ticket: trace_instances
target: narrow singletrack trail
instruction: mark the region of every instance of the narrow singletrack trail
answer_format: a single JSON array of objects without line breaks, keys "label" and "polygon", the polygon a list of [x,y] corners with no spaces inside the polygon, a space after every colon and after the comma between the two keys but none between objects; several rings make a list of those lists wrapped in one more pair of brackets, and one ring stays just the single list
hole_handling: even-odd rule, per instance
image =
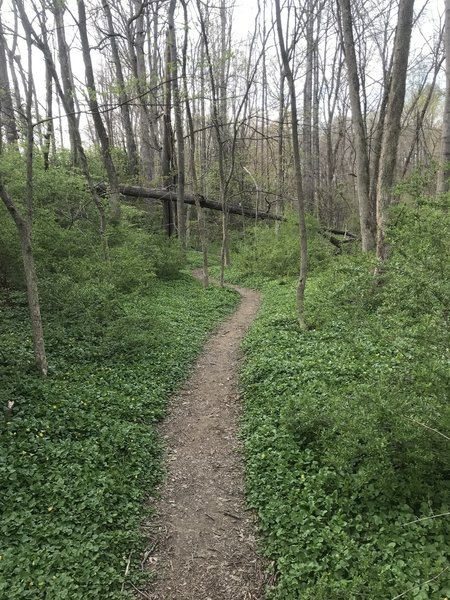
[{"label": "narrow singletrack trail", "polygon": [[261,561],[256,552],[255,527],[251,513],[245,508],[244,493],[244,473],[238,437],[240,406],[237,388],[237,377],[241,340],[256,314],[260,303],[259,294],[253,290],[235,287],[241,295],[241,302],[237,310],[210,338],[195,365],[190,378],[173,401],[161,431],[168,448],[168,472],[157,507],[157,520],[150,544],[152,551],[146,558],[146,566],[156,573],[156,579],[141,596],[155,600],[261,600],[263,596],[264,576]]}]

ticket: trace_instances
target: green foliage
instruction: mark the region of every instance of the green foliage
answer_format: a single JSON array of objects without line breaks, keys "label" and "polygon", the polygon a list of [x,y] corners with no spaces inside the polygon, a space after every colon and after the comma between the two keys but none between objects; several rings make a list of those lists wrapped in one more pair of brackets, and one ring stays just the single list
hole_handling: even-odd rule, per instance
[{"label": "green foliage", "polygon": [[[167,398],[178,385],[201,346],[207,331],[235,305],[236,299],[232,292],[212,288],[205,293],[199,284],[186,277],[165,283],[153,279],[151,291],[145,287],[119,296],[120,311],[113,321],[102,320],[102,329],[96,321],[101,315],[88,307],[83,284],[72,283],[80,292],[78,314],[69,319],[64,310],[51,317],[44,305],[50,372],[48,380],[35,377],[30,349],[27,311],[24,298],[4,294],[2,301],[0,373],[2,384],[0,403],[4,408],[9,400],[14,402],[12,417],[0,424],[0,480],[2,515],[0,522],[0,598],[16,599],[35,598],[119,598],[126,563],[131,552],[137,562],[144,541],[139,530],[145,496],[151,494],[161,475],[160,448],[153,425],[163,414]],[[92,295],[101,286],[92,278],[89,283]]]},{"label": "green foliage", "polygon": [[22,264],[20,250],[20,246],[16,228],[12,220],[3,203],[0,203],[0,287],[8,287],[19,288],[23,285],[22,276]]},{"label": "green foliage", "polygon": [[446,567],[450,554],[450,517],[428,518],[449,511],[449,441],[427,427],[449,434],[450,424],[448,393],[450,386],[449,326],[450,212],[444,208],[445,198],[397,207],[392,215],[390,237],[392,255],[380,286],[373,281],[373,260],[363,256],[336,257],[330,267],[310,277],[307,292],[307,312],[310,329],[302,333],[297,327],[294,280],[265,283],[263,310],[244,343],[245,359],[240,381],[245,398],[244,431],[249,501],[258,513],[266,553],[274,560],[277,579],[268,597],[280,600],[391,598],[409,589],[408,599],[439,600],[449,595],[450,581],[448,571],[437,577]]},{"label": "green foliage", "polygon": [[[137,210],[125,206],[121,223],[108,229],[110,256],[108,262],[102,257],[95,216],[87,206],[73,222],[58,210],[67,200],[69,208],[84,198],[83,185],[67,191],[66,199],[58,195],[59,177],[55,171],[37,176],[34,242],[49,365],[49,378],[40,378],[35,374],[26,297],[20,289],[22,275],[14,226],[8,214],[0,207],[0,268],[8,287],[0,290],[0,599],[102,599],[130,597],[129,591],[121,592],[126,563],[131,556],[131,577],[135,584],[140,576],[140,559],[146,541],[140,529],[146,498],[152,495],[161,477],[161,447],[154,427],[163,414],[167,400],[185,377],[209,330],[235,307],[237,299],[233,292],[212,287],[205,292],[199,283],[181,272],[185,261],[177,246],[147,232]],[[14,164],[8,174],[8,187],[19,204],[23,198],[23,179],[14,180]]]},{"label": "green foliage", "polygon": [[[291,215],[286,222],[280,223],[278,236],[275,236],[274,225],[261,224],[251,229],[247,229],[247,234],[245,240],[238,244],[237,251],[234,261],[235,267],[244,275],[257,275],[272,278],[297,275],[299,270],[299,233],[295,218]],[[326,265],[333,253],[333,246],[318,234],[319,225],[312,217],[308,217],[308,253],[310,268],[313,271]]]}]

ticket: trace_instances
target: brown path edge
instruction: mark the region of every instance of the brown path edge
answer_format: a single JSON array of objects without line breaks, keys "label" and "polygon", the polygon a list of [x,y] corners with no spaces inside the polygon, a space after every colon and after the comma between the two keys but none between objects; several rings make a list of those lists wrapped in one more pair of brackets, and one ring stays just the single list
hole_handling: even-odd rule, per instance
[{"label": "brown path edge", "polygon": [[160,430],[167,446],[167,477],[160,490],[160,498],[156,504],[157,517],[145,526],[150,533],[149,550],[144,558],[143,567],[152,571],[156,579],[139,595],[152,600],[262,600],[264,585],[264,569],[257,551],[256,527],[252,513],[246,508],[244,494],[244,469],[238,432],[241,409],[237,384],[241,340],[257,313],[260,303],[260,294],[252,289],[230,286],[241,294],[241,301],[235,313],[222,324],[210,338],[193,367],[190,378],[172,401],[166,418]]}]

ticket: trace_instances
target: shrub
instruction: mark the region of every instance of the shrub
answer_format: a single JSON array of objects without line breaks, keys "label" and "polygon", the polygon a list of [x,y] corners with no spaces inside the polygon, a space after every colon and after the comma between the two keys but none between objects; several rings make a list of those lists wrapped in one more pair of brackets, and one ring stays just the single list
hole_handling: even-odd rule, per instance
[{"label": "shrub", "polygon": [[[294,217],[290,216],[287,222],[280,223],[279,235],[275,236],[273,225],[262,224],[252,230],[247,230],[247,239],[239,244],[234,262],[237,269],[246,274],[252,275],[256,274],[271,278],[297,275],[299,268],[299,238],[298,227]],[[333,253],[333,246],[320,236],[318,223],[312,218],[308,217],[308,244],[309,268],[313,271],[318,268],[326,265]]]}]

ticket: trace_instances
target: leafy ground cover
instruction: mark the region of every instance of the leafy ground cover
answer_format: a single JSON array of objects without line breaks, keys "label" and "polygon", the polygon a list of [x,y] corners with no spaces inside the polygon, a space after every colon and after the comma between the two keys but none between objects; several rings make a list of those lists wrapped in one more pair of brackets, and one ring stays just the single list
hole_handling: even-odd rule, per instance
[{"label": "leafy ground cover", "polygon": [[[211,288],[206,291],[189,275],[175,274],[182,262],[170,266],[171,249],[153,244],[149,238],[125,225],[111,235],[111,258],[109,263],[77,250],[83,246],[82,231],[62,230],[44,220],[37,223],[37,254],[41,261],[43,307],[50,371],[47,380],[34,375],[25,295],[19,291],[2,291],[0,302],[0,404],[4,407],[13,402],[13,409],[0,417],[0,599],[104,599],[126,597],[128,586],[122,591],[126,566],[131,559],[131,574],[138,582],[140,553],[144,542],[139,526],[144,516],[144,502],[161,479],[161,452],[154,425],[163,416],[167,399],[186,375],[208,332],[236,306],[237,296],[231,291]],[[176,278],[159,279],[155,276],[158,247],[162,256],[159,267]],[[48,258],[55,236],[64,236],[64,244]],[[40,241],[40,227],[45,233]],[[70,252],[70,238],[75,244]]]},{"label": "leafy ground cover", "polygon": [[245,401],[244,435],[246,452],[248,500],[258,513],[265,553],[273,560],[277,577],[268,597],[278,600],[344,600],[405,598],[442,600],[450,595],[449,441],[437,432],[450,432],[449,398],[450,380],[449,328],[448,317],[450,249],[444,233],[449,219],[438,206],[402,207],[396,231],[391,232],[392,256],[381,285],[374,285],[371,260],[358,256],[335,257],[327,267],[312,274],[307,291],[308,332],[298,330],[295,306],[295,281],[286,277],[268,282],[251,271],[230,270],[230,277],[262,287],[264,300],[260,315],[244,342],[245,359],[241,375],[241,386]]}]

